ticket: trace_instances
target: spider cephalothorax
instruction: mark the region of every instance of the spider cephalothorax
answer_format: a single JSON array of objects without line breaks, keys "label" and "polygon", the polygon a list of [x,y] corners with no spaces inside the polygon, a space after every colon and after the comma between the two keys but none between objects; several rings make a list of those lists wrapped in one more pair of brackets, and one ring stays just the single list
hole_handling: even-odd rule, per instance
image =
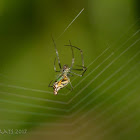
[{"label": "spider cephalothorax", "polygon": [[[58,52],[54,41],[53,39],[54,44],[57,57],[58,63],[60,70],[56,70],[56,66],[55,65],[56,61],[56,57],[54,63],[54,68],[55,72],[61,72],[60,74],[55,81],[52,86],[51,85],[52,80],[49,85],[50,86],[48,87],[53,87],[55,96],[57,93],[58,95],[58,91],[67,85],[70,84],[72,89],[73,89],[72,85],[70,81],[70,78],[69,78],[71,75],[72,74],[82,77],[80,76],[84,76],[83,75],[87,69],[84,65],[83,53],[82,50],[77,47],[71,45],[71,43],[69,40],[70,45],[64,45],[67,46],[71,47],[72,53],[72,63],[70,68],[69,66],[65,64],[62,69],[61,66],[61,65]],[[79,50],[81,54],[82,62],[82,66],[78,66],[81,68],[77,69],[73,68],[75,58],[74,60],[74,53],[73,48],[75,48]],[[72,70],[83,71],[82,74],[78,74],[72,71]]]},{"label": "spider cephalothorax", "polygon": [[63,71],[64,70],[69,68],[69,66],[65,64],[63,67]]},{"label": "spider cephalothorax", "polygon": [[68,74],[70,71],[70,69],[68,65],[64,65],[62,70],[63,74]]}]

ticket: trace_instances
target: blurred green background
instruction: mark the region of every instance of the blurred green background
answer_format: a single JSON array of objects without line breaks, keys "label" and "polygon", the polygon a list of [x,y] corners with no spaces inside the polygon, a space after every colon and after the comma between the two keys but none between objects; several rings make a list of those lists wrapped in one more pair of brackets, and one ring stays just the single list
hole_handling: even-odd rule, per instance
[{"label": "blurred green background", "polygon": [[[73,0],[69,1],[61,0],[45,0],[36,1],[26,0],[22,1],[16,0],[0,0],[0,35],[1,41],[0,50],[0,140],[55,140],[53,139],[61,140],[84,140],[88,139],[101,140],[136,140],[140,139],[140,101],[140,79],[139,77],[140,65],[140,4],[139,0],[119,0],[115,1],[109,0]],[[51,80],[55,80],[57,75],[53,69],[54,59],[56,56],[51,36],[52,34],[56,43],[62,65],[66,64],[71,65],[71,49],[64,46],[71,40],[72,44],[82,49],[84,54],[85,65],[88,69],[83,77],[71,77],[72,84],[75,89],[71,92],[66,88],[61,90],[57,96],[53,96],[53,89],[47,87]],[[80,53],[74,49],[75,57],[75,64],[81,65],[81,60]],[[84,11],[75,20],[75,18],[84,7]],[[74,23],[70,24],[74,19]]]}]

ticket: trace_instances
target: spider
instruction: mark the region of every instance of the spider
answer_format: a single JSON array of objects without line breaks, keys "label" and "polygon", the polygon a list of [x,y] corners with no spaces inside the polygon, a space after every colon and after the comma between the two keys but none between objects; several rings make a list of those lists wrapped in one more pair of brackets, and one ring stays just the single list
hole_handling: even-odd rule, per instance
[{"label": "spider", "polygon": [[[73,77],[71,76],[76,75],[82,77],[86,71],[88,69],[84,66],[84,62],[83,53],[81,49],[75,46],[71,45],[71,41],[69,39],[69,45],[63,45],[66,46],[71,47],[72,55],[72,63],[70,67],[66,64],[62,66],[64,67],[61,67],[61,65],[58,52],[56,46],[54,39],[52,38],[55,48],[57,58],[58,62],[58,63],[60,70],[56,70],[56,58],[55,56],[54,65],[54,71],[56,72],[60,72],[60,73],[57,78],[53,84],[54,85],[51,85],[53,80],[52,80],[48,86],[49,87],[53,87],[54,93],[54,95],[57,95],[59,90],[65,87],[69,84],[70,84],[71,88],[71,89],[68,90],[73,90],[73,87],[70,81],[70,77]],[[73,48],[78,49],[80,51],[81,55],[82,62],[82,66],[78,65],[77,66],[81,68],[77,69],[75,69],[73,68],[74,62],[75,61]],[[72,70],[83,71],[81,74],[78,74],[72,71]]]}]

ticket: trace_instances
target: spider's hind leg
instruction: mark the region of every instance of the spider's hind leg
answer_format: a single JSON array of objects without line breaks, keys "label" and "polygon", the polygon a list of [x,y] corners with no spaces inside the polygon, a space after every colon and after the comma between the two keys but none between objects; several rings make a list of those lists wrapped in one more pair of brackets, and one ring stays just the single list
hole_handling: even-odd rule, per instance
[{"label": "spider's hind leg", "polygon": [[71,87],[70,91],[71,90],[72,92],[73,88],[73,87],[69,78],[68,79],[69,83]]},{"label": "spider's hind leg", "polygon": [[71,87],[71,89],[67,87],[66,88],[71,91],[73,90]]},{"label": "spider's hind leg", "polygon": [[53,80],[49,83],[48,87],[53,87],[53,85],[51,85]]},{"label": "spider's hind leg", "polygon": [[70,81],[69,81],[71,88],[72,91],[73,89],[73,87]]}]

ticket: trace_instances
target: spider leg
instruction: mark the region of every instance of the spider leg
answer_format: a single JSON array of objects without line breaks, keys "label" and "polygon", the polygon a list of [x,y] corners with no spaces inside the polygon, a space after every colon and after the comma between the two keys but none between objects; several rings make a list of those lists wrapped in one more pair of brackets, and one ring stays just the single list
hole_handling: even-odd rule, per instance
[{"label": "spider leg", "polygon": [[75,75],[82,77],[84,75],[82,74],[78,74],[74,72],[70,72],[73,73]]},{"label": "spider leg", "polygon": [[[82,63],[83,71],[84,69],[84,62],[83,51],[79,48],[75,46],[71,45],[71,42],[70,43],[70,45],[63,45],[66,46],[70,46],[72,49],[72,47],[78,49],[79,50],[81,54]],[[73,56],[74,58],[74,54],[73,52]]]},{"label": "spider leg", "polygon": [[73,87],[70,81],[69,80],[70,87],[71,85],[71,90],[73,90]]},{"label": "spider leg", "polygon": [[72,85],[69,78],[68,79],[69,83],[71,87],[71,90],[73,90],[73,86]]},{"label": "spider leg", "polygon": [[[52,36],[52,39],[54,44],[57,57],[59,67],[61,70],[61,65],[59,57],[58,51],[56,47],[55,41],[54,40]],[[56,67],[54,66],[54,70],[56,71]],[[54,63],[55,66],[56,59],[56,57]]]},{"label": "spider leg", "polygon": [[[72,50],[72,55],[73,59],[72,60],[72,64],[71,68],[72,70],[83,71],[83,73],[82,74],[78,74],[74,72],[70,72],[78,76],[82,77],[86,71],[88,69],[84,66],[84,62],[83,51],[79,48],[75,46],[72,46],[70,41],[69,40],[70,44],[71,45],[63,45],[66,46],[70,46]],[[72,68],[74,63],[74,53],[72,48],[75,48],[79,50],[81,54],[82,64],[82,66],[78,65],[76,65],[83,68],[81,69],[74,69]]]},{"label": "spider leg", "polygon": [[58,71],[56,69],[55,62],[56,64],[56,58],[55,56],[54,65],[54,71],[57,72],[60,72],[60,70]]},{"label": "spider leg", "polygon": [[53,85],[51,85],[53,80],[49,83],[48,87],[53,87]]},{"label": "spider leg", "polygon": [[74,90],[67,87],[66,88],[71,91]]},{"label": "spider leg", "polygon": [[78,76],[82,77],[86,71],[87,69],[87,68],[82,66],[76,65],[83,68],[81,69],[73,69],[72,67],[72,70],[83,71],[82,74],[78,74],[73,72],[70,72]]},{"label": "spider leg", "polygon": [[74,57],[74,53],[71,43],[70,39],[69,42],[71,47],[72,55],[72,60],[71,69],[73,66],[75,58]]}]

